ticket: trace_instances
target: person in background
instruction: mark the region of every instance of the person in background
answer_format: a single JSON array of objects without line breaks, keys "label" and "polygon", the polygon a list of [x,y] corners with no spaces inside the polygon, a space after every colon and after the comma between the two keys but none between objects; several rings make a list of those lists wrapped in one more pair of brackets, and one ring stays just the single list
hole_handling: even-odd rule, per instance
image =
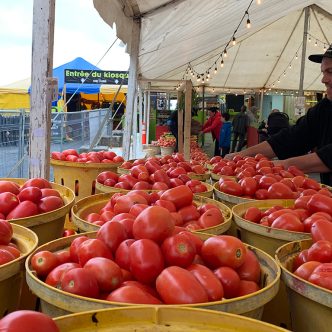
[{"label": "person in background", "polygon": [[233,140],[231,150],[231,152],[237,151],[237,152],[241,151],[244,145],[246,135],[248,126],[249,124],[249,119],[246,113],[247,108],[244,104],[241,108],[240,112],[235,116],[232,123],[233,129]]},{"label": "person in background", "polygon": [[[254,156],[260,153],[271,159],[277,156],[279,160],[273,162],[276,165],[281,165],[286,169],[290,166],[295,166],[300,169],[305,173],[320,173],[321,179],[321,183],[332,186],[332,45],[331,45],[324,54],[318,54],[310,55],[309,60],[316,63],[321,63],[322,82],[326,87],[326,96],[314,106],[308,110],[306,114],[297,121],[295,125],[282,130],[268,138],[268,140],[237,153],[241,156]],[[232,159],[236,153],[225,155],[225,159]]]},{"label": "person in background", "polygon": [[231,140],[232,128],[232,124],[230,120],[230,115],[229,113],[225,113],[221,116],[224,118],[224,121],[220,131],[219,146],[219,147],[221,151],[221,156],[224,158],[226,154],[228,154],[230,150]]},{"label": "person in background", "polygon": [[208,110],[209,117],[205,124],[204,123],[202,133],[206,133],[211,132],[214,143],[215,141],[214,156],[220,155],[219,144],[219,140],[220,132],[222,125],[221,115],[217,107],[210,107]]},{"label": "person in background", "polygon": [[267,130],[268,136],[271,136],[277,133],[281,130],[285,128],[289,128],[289,118],[287,114],[279,111],[279,109],[273,109],[269,115],[267,121]]},{"label": "person in background", "polygon": [[172,112],[167,122],[167,123],[172,134],[175,138],[176,139],[176,143],[174,152],[178,152],[178,111],[176,110]]},{"label": "person in background", "polygon": [[267,129],[267,123],[264,121],[266,120],[262,120],[259,125],[258,128],[259,139],[259,143],[260,143],[267,140],[268,136]]},{"label": "person in background", "polygon": [[259,116],[259,108],[255,106],[251,106],[247,113],[247,114],[249,121],[248,127],[247,130],[247,147],[249,147],[258,144],[259,142],[258,128],[259,124],[258,122]]}]

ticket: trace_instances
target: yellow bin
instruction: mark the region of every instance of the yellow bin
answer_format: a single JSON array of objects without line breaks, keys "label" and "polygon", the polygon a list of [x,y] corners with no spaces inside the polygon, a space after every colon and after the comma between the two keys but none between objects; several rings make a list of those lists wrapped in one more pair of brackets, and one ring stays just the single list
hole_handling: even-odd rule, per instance
[{"label": "yellow bin", "polygon": [[[103,194],[98,194],[90,196],[80,200],[72,207],[71,213],[72,220],[75,226],[82,231],[88,232],[92,231],[96,231],[101,227],[88,222],[85,219],[87,215],[94,212],[98,213],[103,206],[108,202],[114,193],[105,193]],[[207,204],[207,203],[216,205],[221,211],[224,217],[224,222],[216,226],[211,227],[196,231],[196,232],[200,233],[202,232],[212,234],[222,234],[226,232],[229,228],[231,224],[232,220],[232,213],[230,209],[225,205],[220,202],[201,196],[195,195],[194,198],[195,203],[199,205]]]},{"label": "yellow bin", "polygon": [[203,331],[208,332],[212,331],[227,332],[286,332],[287,330],[256,320],[233,314],[202,309],[169,307],[139,306],[137,307],[107,309],[74,314],[56,318],[55,321],[61,332],[95,331],[96,332],[154,332],[158,331],[163,332],[201,332]]},{"label": "yellow bin", "polygon": [[293,332],[330,332],[332,324],[332,291],[315,285],[306,281],[303,279],[298,277],[292,273],[292,264],[294,259],[302,250],[307,249],[311,246],[313,240],[302,240],[288,243],[277,249],[275,257],[282,270],[282,279],[286,285],[290,307],[292,326]]},{"label": "yellow bin", "polygon": [[0,266],[0,318],[9,312],[11,312],[19,309],[22,287],[24,282],[25,270],[24,264],[28,255],[37,248],[38,242],[38,238],[35,233],[27,228],[14,224],[12,225],[13,231],[13,235],[12,242],[17,245],[21,253],[21,256],[12,261]]},{"label": "yellow bin", "polygon": [[[17,224],[29,228],[37,234],[39,241],[39,245],[46,243],[57,238],[61,237],[63,232],[66,216],[69,212],[74,203],[74,192],[65,186],[54,183],[51,183],[53,189],[56,189],[60,194],[64,201],[65,205],[62,207],[56,210],[30,217],[9,220],[13,224]],[[4,180],[9,180],[17,183],[21,185],[28,180],[27,179],[17,178],[10,178]]]},{"label": "yellow bin", "polygon": [[[47,285],[41,280],[37,278],[31,266],[31,258],[37,252],[44,250],[48,250],[53,252],[64,249],[69,247],[72,240],[80,235],[76,235],[55,240],[39,247],[28,257],[25,264],[26,268],[26,278],[28,285],[33,293],[41,299],[41,310],[50,316],[55,317],[75,312],[81,312],[89,310],[93,310],[116,307],[129,307],[138,306],[133,304],[112,302],[84,297],[71,294]],[[269,302],[278,293],[281,272],[280,268],[276,262],[272,257],[261,250],[250,246],[246,246],[254,252],[258,259],[261,267],[261,289],[255,293],[240,297],[221,301],[184,305],[177,305],[177,308],[187,307],[208,309],[233,313],[238,314],[257,319],[261,318],[265,304]],[[91,238],[95,238],[97,231],[83,234]]]},{"label": "yellow bin", "polygon": [[53,168],[54,180],[55,183],[69,187],[75,194],[76,200],[95,194],[95,181],[98,174],[104,171],[111,171],[116,172],[117,168],[122,163],[85,163],[71,162],[55,160],[51,159],[50,163]]},{"label": "yellow bin", "polygon": [[[311,237],[310,233],[295,232],[263,226],[246,220],[242,217],[249,207],[256,207],[263,211],[277,205],[282,206],[286,208],[294,206],[294,200],[258,200],[250,202],[238,204],[233,207],[233,220],[236,224],[238,237],[244,242],[249,244],[254,245],[274,257],[276,250],[284,244],[295,240],[310,239]],[[289,328],[290,328],[291,323],[289,311],[289,303],[287,297],[285,285],[281,281],[279,292],[275,298],[266,306],[263,319],[271,323]]]},{"label": "yellow bin", "polygon": [[[117,193],[115,192],[126,193],[130,191],[130,190],[123,189],[109,186],[104,185],[96,181],[95,185],[96,191],[95,193]],[[210,198],[213,198],[213,186],[208,183],[204,182],[202,183],[207,186],[207,191],[199,193],[195,193],[195,195],[198,195]],[[158,192],[161,190],[144,190],[142,191],[153,192]]]}]

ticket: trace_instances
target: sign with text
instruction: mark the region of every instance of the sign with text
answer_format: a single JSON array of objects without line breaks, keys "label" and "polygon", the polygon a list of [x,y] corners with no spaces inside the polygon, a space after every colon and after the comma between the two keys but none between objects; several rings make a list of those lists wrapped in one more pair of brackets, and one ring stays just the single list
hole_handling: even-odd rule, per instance
[{"label": "sign with text", "polygon": [[64,83],[78,83],[95,84],[99,84],[128,85],[128,72],[124,71],[114,71],[92,70],[64,69]]}]

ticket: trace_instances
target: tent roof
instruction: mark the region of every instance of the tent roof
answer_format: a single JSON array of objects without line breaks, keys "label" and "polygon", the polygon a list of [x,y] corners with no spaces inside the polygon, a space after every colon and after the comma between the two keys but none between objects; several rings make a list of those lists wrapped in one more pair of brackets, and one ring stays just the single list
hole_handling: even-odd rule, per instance
[{"label": "tent roof", "polygon": [[[307,38],[307,49],[305,57],[304,90],[325,91],[325,86],[321,83],[320,66],[307,60],[309,54],[324,52],[323,47],[327,47],[332,39],[332,0],[310,0],[262,0],[259,6],[256,1],[212,0],[207,1],[195,0],[137,0],[133,1],[113,0],[94,0],[94,5],[100,16],[111,26],[115,23],[118,37],[127,44],[130,51],[132,31],[132,19],[137,17],[141,17],[141,29],[139,50],[138,71],[141,78],[151,80],[175,80],[188,79],[193,76],[185,75],[189,63],[196,75],[192,79],[194,85],[201,85],[195,81],[198,74],[205,74],[210,69],[211,78],[205,86],[223,89],[235,89],[258,90],[263,88],[299,90],[301,60],[304,29],[304,9],[310,6],[309,26]],[[224,68],[220,67],[221,57],[226,47],[228,56],[224,60]],[[248,11],[251,23],[251,29],[246,28],[247,15],[244,14],[251,3]],[[231,42],[234,33],[236,40],[235,47]],[[213,72],[216,65],[218,70],[216,76]],[[162,85],[152,81],[152,86]]]}]

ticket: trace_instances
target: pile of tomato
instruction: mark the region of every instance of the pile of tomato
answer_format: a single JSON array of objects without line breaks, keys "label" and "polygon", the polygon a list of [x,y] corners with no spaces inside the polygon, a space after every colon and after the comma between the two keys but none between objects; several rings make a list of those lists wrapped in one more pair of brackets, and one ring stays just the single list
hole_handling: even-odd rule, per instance
[{"label": "pile of tomato", "polygon": [[138,159],[132,162],[127,161],[122,164],[121,168],[129,170],[128,174],[117,175],[116,173],[108,171],[104,171],[97,176],[97,182],[101,184],[127,190],[164,190],[186,184],[194,193],[206,192],[208,189],[206,185],[200,181],[190,179],[190,173],[200,174],[204,174],[206,170],[200,165],[194,165],[184,161],[182,154],[176,154],[173,156],[167,156],[160,158],[151,157],[146,159]]},{"label": "pile of tomato", "polygon": [[310,233],[313,224],[317,221],[323,219],[327,222],[330,222],[332,227],[332,197],[321,194],[315,194],[313,195],[302,196],[295,200],[293,207],[274,206],[266,210],[262,210],[257,207],[249,207],[244,214],[243,218],[249,221],[274,228],[288,230],[288,231],[305,232]]},{"label": "pile of tomato", "polygon": [[123,157],[116,155],[116,153],[112,151],[92,151],[88,152],[80,153],[75,149],[66,149],[61,152],[55,151],[51,153],[51,159],[56,160],[72,162],[85,163],[121,163],[124,161]]},{"label": "pile of tomato", "polygon": [[[209,203],[198,206],[193,200],[194,197],[192,191],[185,185],[180,186],[163,191],[149,193],[139,190],[133,190],[125,194],[121,193],[114,194],[108,202],[98,211],[91,212],[83,217],[86,221],[100,226],[108,222],[116,221],[122,223],[126,228],[128,236],[132,237],[132,229],[134,221],[143,211],[152,206],[162,207],[166,214],[170,216],[177,230],[199,230],[216,226],[224,222],[224,217],[217,205]],[[176,203],[181,200],[180,204]]]},{"label": "pile of tomato", "polygon": [[332,225],[331,214],[329,214],[329,218],[316,218],[316,220],[311,227],[311,233],[313,242],[311,246],[307,249],[302,250],[295,258],[293,262],[293,273],[297,276],[314,284],[332,291]]},{"label": "pile of tomato", "polygon": [[[174,221],[169,211],[161,206],[150,206],[143,210],[134,220],[132,226],[132,233],[130,237],[123,223],[115,221],[105,223],[99,230],[94,239],[83,235],[74,238],[69,247],[59,252],[41,251],[35,253],[31,258],[31,267],[40,279],[48,285],[73,294],[115,302],[143,304],[186,304],[201,303],[233,298],[253,293],[260,289],[260,265],[256,255],[237,238],[226,235],[213,236],[204,241],[189,231],[174,232]],[[184,203],[180,198],[172,202],[180,209]]]},{"label": "pile of tomato", "polygon": [[20,257],[21,253],[18,247],[12,241],[13,231],[12,226],[8,221],[4,220],[0,220],[0,266],[9,262],[19,257]]},{"label": "pile of tomato", "polygon": [[175,147],[176,143],[176,139],[173,135],[167,134],[163,134],[156,142],[155,140],[155,145],[162,147]]},{"label": "pile of tomato", "polygon": [[194,161],[198,162],[202,165],[206,165],[204,164],[209,161],[209,157],[208,156],[199,146],[197,140],[197,138],[193,139],[191,139],[190,146],[190,157],[192,161]]},{"label": "pile of tomato", "polygon": [[47,180],[40,178],[33,178],[28,180],[20,187],[16,182],[9,180],[0,180],[0,220],[8,220],[28,217],[52,211],[61,207],[64,206],[64,202],[60,194],[56,189],[52,189],[51,183]]}]

